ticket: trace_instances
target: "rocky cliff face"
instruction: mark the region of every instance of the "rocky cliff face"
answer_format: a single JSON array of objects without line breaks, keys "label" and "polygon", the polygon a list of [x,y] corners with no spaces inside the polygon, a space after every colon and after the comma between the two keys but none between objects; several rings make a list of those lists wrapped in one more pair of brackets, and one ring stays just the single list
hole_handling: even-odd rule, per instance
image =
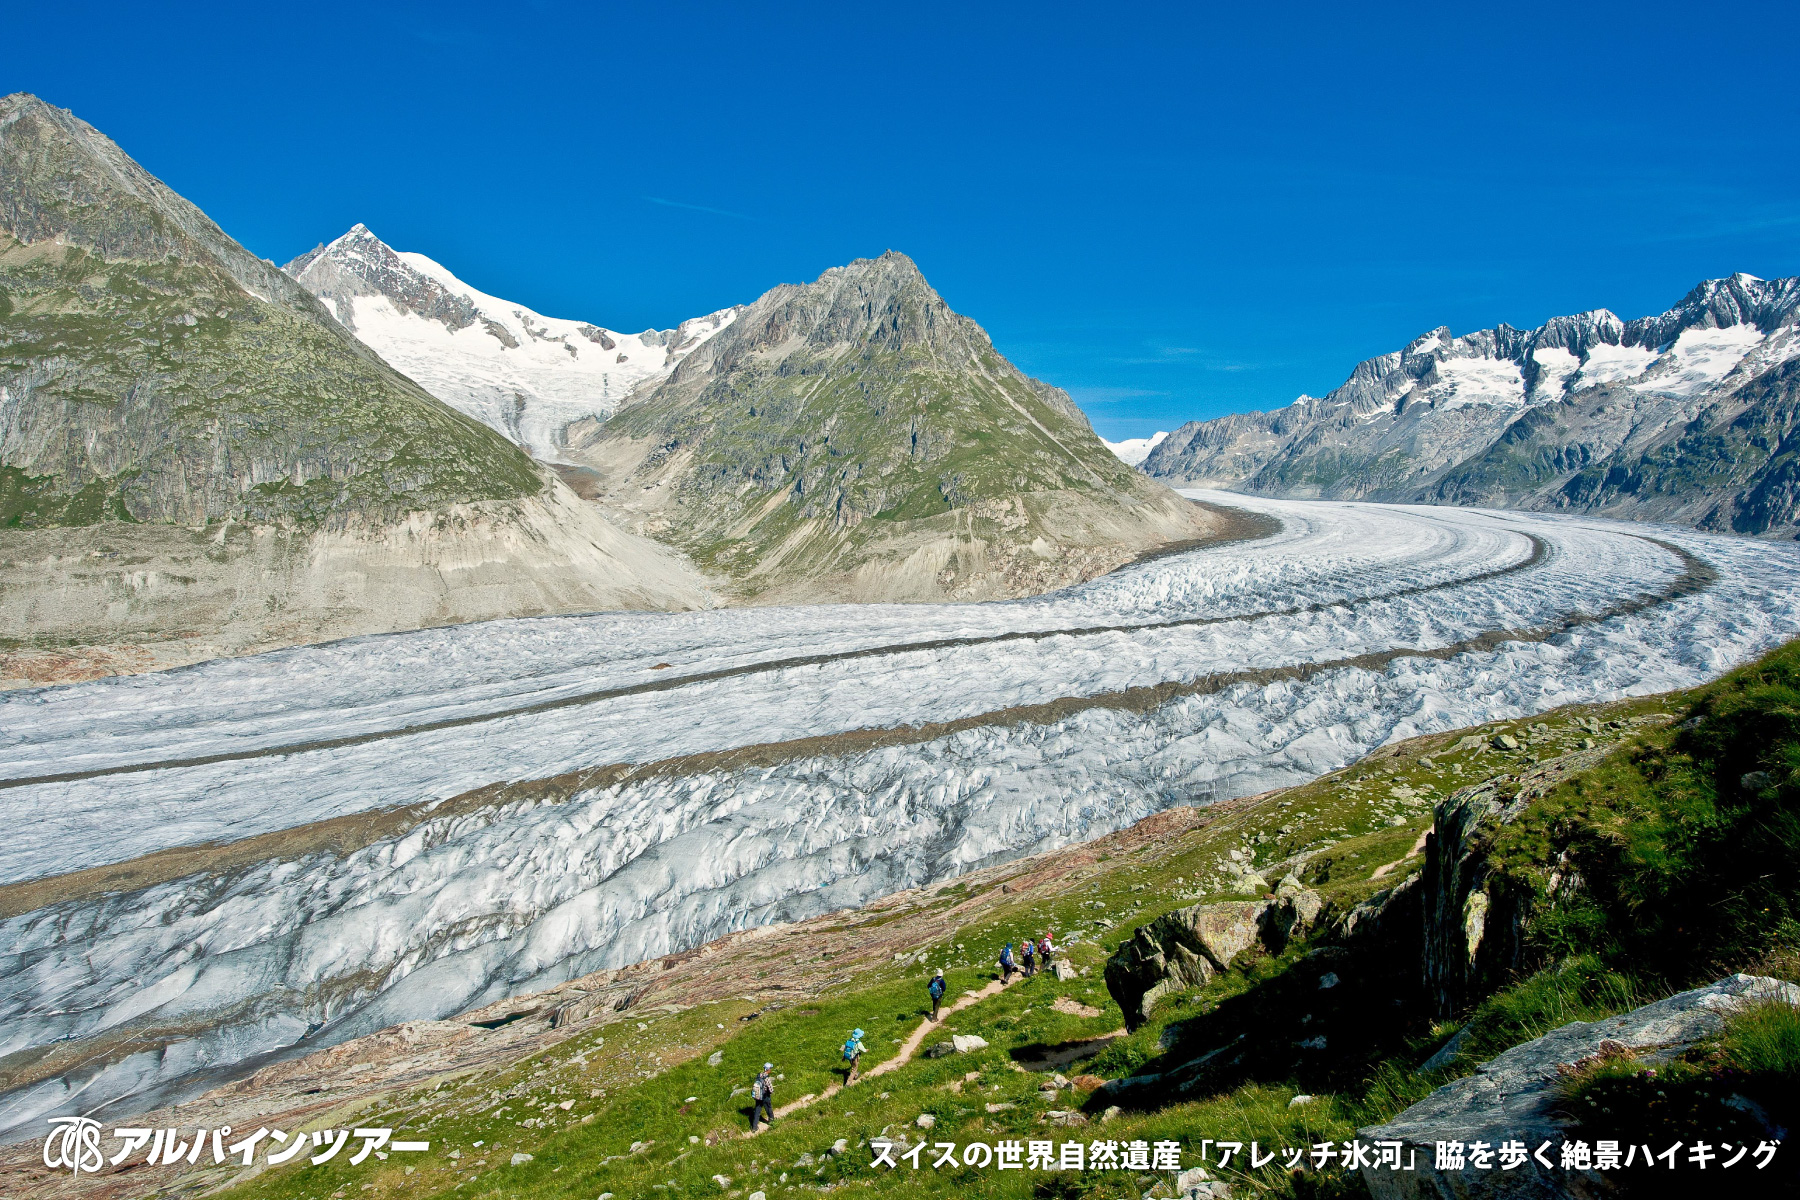
[{"label": "rocky cliff face", "polygon": [[662,380],[689,352],[730,323],[740,309],[730,308],[684,322],[677,328],[629,335],[584,322],[545,317],[519,304],[480,293],[424,255],[395,252],[360,223],[343,236],[291,261],[284,270],[319,298],[339,320],[386,361],[447,404],[489,426],[542,460],[558,460],[569,424],[608,417],[636,387]]},{"label": "rocky cliff face", "polygon": [[1533,331],[1502,326],[1459,337],[1440,327],[1395,353],[1364,361],[1344,384],[1320,400],[1306,396],[1276,412],[1243,414],[1183,426],[1150,453],[1142,468],[1154,477],[1216,484],[1262,494],[1510,506],[1676,521],[1758,535],[1792,536],[1798,530],[1795,426],[1800,278],[1766,281],[1742,274],[1703,283],[1667,313],[1627,322],[1604,310],[1553,319]]},{"label": "rocky cliff face", "polygon": [[[86,657],[119,665],[189,661],[198,644],[249,648],[454,619],[605,605],[690,607],[708,601],[704,582],[673,554],[613,529],[575,525],[552,537],[544,524],[581,505],[506,439],[436,400],[355,339],[300,285],[242,247],[93,128],[29,95],[0,98],[0,586],[9,608],[0,677],[36,679],[44,673],[13,658],[128,640],[126,651]],[[385,565],[364,554],[355,580],[333,574],[333,544],[395,547]],[[137,643],[178,638],[184,650],[168,658]],[[394,589],[378,596],[363,589],[373,577]],[[287,601],[309,595],[299,620]]]},{"label": "rocky cliff face", "polygon": [[678,365],[668,379],[575,444],[570,456],[593,466],[606,482],[602,502],[647,533],[672,541],[758,599],[820,598],[873,599],[985,598],[1039,591],[1107,570],[1149,547],[1208,534],[1212,518],[1126,467],[1107,451],[1065,393],[1026,377],[999,355],[978,325],[950,310],[906,256],[892,252],[828,271],[811,285],[783,285],[764,295]]}]

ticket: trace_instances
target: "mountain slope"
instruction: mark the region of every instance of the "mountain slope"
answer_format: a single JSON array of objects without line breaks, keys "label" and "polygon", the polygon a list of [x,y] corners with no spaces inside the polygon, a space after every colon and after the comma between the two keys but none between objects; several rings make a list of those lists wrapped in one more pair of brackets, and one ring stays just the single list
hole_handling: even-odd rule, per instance
[{"label": "mountain slope", "polygon": [[343,236],[291,261],[284,269],[328,306],[339,321],[395,368],[456,409],[498,431],[540,459],[557,460],[565,428],[575,421],[606,418],[644,381],[663,379],[684,356],[732,321],[739,309],[729,308],[681,323],[677,329],[625,334],[581,322],[544,317],[523,306],[480,293],[424,255],[395,252],[360,223]]},{"label": "mountain slope", "polygon": [[1458,338],[1440,327],[1395,353],[1360,363],[1347,382],[1322,399],[1302,397],[1287,408],[1186,424],[1151,452],[1142,468],[1154,477],[1216,484],[1269,495],[1445,502],[1591,512],[1763,534],[1792,534],[1796,521],[1795,359],[1800,357],[1800,279],[1766,281],[1742,274],[1701,284],[1663,315],[1625,322],[1604,310],[1556,318],[1529,332],[1502,326]]},{"label": "mountain slope", "polygon": [[1152,547],[1215,533],[1219,519],[1132,471],[1107,451],[1065,393],[1024,376],[1000,355],[977,324],[952,312],[906,256],[893,252],[828,271],[812,284],[778,286],[737,315],[731,325],[692,351],[663,383],[573,444],[568,455],[599,472],[601,503],[643,531],[677,544],[704,565],[732,578],[740,595],[768,603],[776,600],[984,598],[1041,591],[1110,569]]},{"label": "mountain slope", "polygon": [[[575,608],[706,603],[706,590],[694,572],[664,550],[611,528],[501,436],[439,402],[348,334],[302,286],[247,251],[88,124],[27,94],[0,98],[0,594],[8,658],[118,642],[167,641],[162,650],[126,653],[116,664],[187,661],[213,653],[456,619]],[[7,662],[0,677],[34,679],[63,669]],[[354,572],[332,546],[361,546]]]}]

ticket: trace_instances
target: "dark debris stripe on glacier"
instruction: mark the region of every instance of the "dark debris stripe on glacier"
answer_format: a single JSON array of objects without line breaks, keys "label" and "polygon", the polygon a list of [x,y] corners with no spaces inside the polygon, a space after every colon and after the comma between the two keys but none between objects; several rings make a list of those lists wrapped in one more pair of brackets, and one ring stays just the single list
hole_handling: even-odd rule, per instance
[{"label": "dark debris stripe on glacier", "polygon": [[[0,920],[44,906],[164,882],[198,870],[216,872],[272,857],[294,857],[323,848],[341,854],[400,835],[420,822],[529,800],[554,803],[596,788],[617,787],[639,780],[722,771],[767,769],[801,759],[858,754],[884,748],[930,743],[970,729],[1024,724],[1051,725],[1092,709],[1147,713],[1183,697],[1217,694],[1240,684],[1300,683],[1337,670],[1379,670],[1402,658],[1446,660],[1464,654],[1493,651],[1509,643],[1544,642],[1585,626],[1636,614],[1707,590],[1718,579],[1716,569],[1684,548],[1653,537],[1638,538],[1672,554],[1682,571],[1663,588],[1616,602],[1597,612],[1574,611],[1535,627],[1486,630],[1437,648],[1397,647],[1334,659],[1213,673],[1191,679],[1005,708],[945,721],[847,731],[689,754],[652,762],[606,764],[545,779],[501,782],[474,789],[439,803],[428,802],[335,817],[245,839],[233,844],[174,847],[127,861],[0,886]],[[1532,558],[1488,575],[1516,572],[1548,556],[1548,546],[1535,536]]]},{"label": "dark debris stripe on glacier", "polygon": [[[672,691],[717,680],[886,656],[1007,643],[1185,628],[1256,621],[1348,609],[1482,583],[1534,569],[1548,561],[1553,553],[1548,543],[1536,534],[1522,533],[1532,551],[1518,562],[1455,578],[1334,600],[1240,614],[1116,624],[1022,630],[993,634],[923,640],[757,662],[619,687],[601,689],[485,712],[410,724],[397,728],[242,750],[0,779],[1,790],[340,749],[587,705],[630,696]],[[1686,552],[1654,539],[1644,539],[1688,558]]]}]

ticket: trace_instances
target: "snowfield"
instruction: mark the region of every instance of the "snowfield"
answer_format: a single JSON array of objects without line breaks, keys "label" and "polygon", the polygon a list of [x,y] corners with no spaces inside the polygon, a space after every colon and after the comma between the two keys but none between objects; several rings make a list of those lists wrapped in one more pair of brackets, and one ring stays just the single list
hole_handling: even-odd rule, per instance
[{"label": "snowfield", "polygon": [[[996,604],[843,606],[523,619],[360,639],[149,675],[0,696],[0,883],[15,883],[412,804],[418,814],[355,850],[285,852],[136,889],[63,899],[0,921],[0,1055],[130,1031],[155,1048],[19,1086],[0,1098],[0,1131],[35,1131],[46,1113],[140,1110],[210,1085],[237,1064],[333,1043],[407,1019],[433,1018],[756,925],[814,915],[998,861],[1101,835],[1170,805],[1209,802],[1305,781],[1393,740],[1558,706],[1695,685],[1800,633],[1800,548],[1665,528],[1489,511],[1208,497],[1280,518],[1277,536],[1156,559],[1047,596]],[[608,766],[627,768],[500,802],[441,802],[502,781],[535,781]]]}]

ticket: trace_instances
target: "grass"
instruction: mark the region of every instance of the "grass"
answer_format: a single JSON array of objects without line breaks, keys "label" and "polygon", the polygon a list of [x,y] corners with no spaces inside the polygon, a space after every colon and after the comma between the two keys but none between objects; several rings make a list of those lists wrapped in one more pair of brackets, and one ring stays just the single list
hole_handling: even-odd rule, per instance
[{"label": "grass", "polygon": [[196,524],[225,519],[311,527],[358,514],[381,517],[453,503],[534,495],[543,485],[529,459],[504,438],[429,396],[321,321],[249,296],[209,261],[105,261],[73,246],[19,243],[0,234],[0,290],[8,299],[0,318],[0,381],[11,379],[20,403],[16,418],[37,450],[30,461],[15,461],[0,479],[0,527],[41,527],[123,520]]}]

